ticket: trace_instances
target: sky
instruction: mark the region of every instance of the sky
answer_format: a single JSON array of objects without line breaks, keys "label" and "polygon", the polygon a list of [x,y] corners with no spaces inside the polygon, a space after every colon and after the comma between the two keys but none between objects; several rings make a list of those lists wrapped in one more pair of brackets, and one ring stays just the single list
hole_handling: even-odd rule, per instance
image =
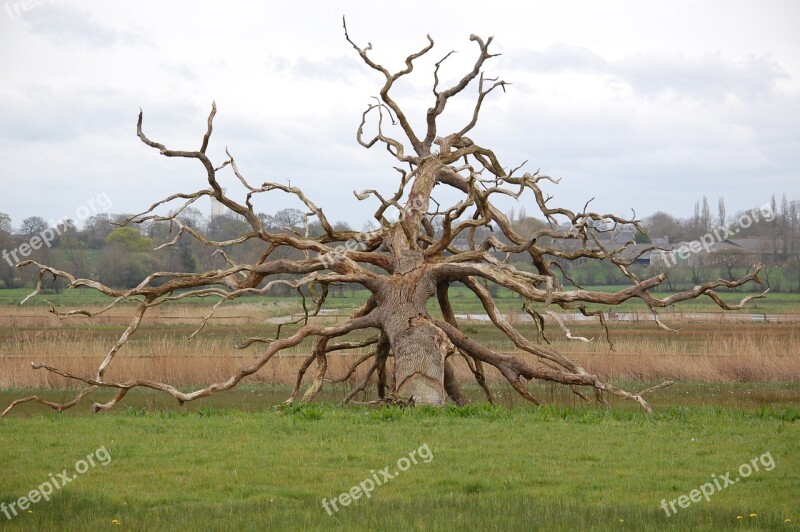
[{"label": "sky", "polygon": [[[136,114],[143,109],[145,134],[172,149],[199,149],[212,101],[219,107],[208,153],[216,164],[224,162],[226,146],[253,185],[268,181],[297,185],[334,220],[357,228],[366,226],[376,208],[375,199],[357,200],[352,193],[373,187],[390,195],[397,187],[397,161],[382,148],[363,149],[354,137],[363,112],[382,86],[381,75],[367,67],[344,38],[341,16],[346,15],[350,37],[360,45],[372,44],[372,57],[393,71],[402,68],[405,56],[425,46],[428,33],[437,45],[396,88],[396,99],[419,130],[431,101],[432,65],[451,50],[457,51],[442,65],[442,85],[454,83],[472,66],[478,51],[470,36],[495,37],[490,49],[502,55],[485,63],[485,75],[509,82],[508,91],[491,93],[471,139],[494,150],[506,169],[521,165],[562,180],[542,185],[553,204],[579,210],[591,198],[594,211],[645,217],[659,210],[688,218],[696,201],[707,195],[715,213],[718,197],[724,197],[729,214],[764,205],[772,195],[800,198],[800,2],[767,0],[759,3],[727,0],[512,2],[393,2],[277,2],[0,0],[0,176],[0,211],[9,214],[16,228],[26,216],[77,220],[102,211],[137,213],[170,194],[206,188],[205,172],[197,160],[166,159],[136,138]],[[449,105],[440,129],[454,131],[469,121],[477,88],[472,86]],[[299,204],[276,192],[256,205],[267,214]],[[234,197],[244,198],[232,174],[221,171],[220,180]],[[433,195],[445,205],[459,199],[436,188]],[[536,215],[531,197],[515,208]],[[197,205],[206,216],[211,210],[207,200]]]}]

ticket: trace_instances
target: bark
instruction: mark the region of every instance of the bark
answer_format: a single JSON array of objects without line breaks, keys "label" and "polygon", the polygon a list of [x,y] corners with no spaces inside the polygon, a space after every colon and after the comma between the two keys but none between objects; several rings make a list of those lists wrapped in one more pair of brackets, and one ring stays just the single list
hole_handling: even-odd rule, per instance
[{"label": "bark", "polygon": [[414,264],[410,262],[397,267],[402,273],[390,276],[375,296],[377,307],[376,314],[381,327],[388,339],[394,358],[394,394],[400,399],[413,400],[415,404],[443,405],[447,398],[445,387],[445,360],[453,350],[452,344],[442,330],[436,326],[426,310],[426,303],[435,294],[435,285],[430,271],[421,265],[407,271]]}]

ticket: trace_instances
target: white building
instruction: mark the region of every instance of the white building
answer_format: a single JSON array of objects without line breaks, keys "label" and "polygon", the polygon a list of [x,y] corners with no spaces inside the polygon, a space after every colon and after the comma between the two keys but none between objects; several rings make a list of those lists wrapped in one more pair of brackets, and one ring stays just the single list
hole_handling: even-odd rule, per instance
[{"label": "white building", "polygon": [[[226,208],[224,205],[219,202],[216,198],[212,196],[211,199],[211,217],[220,216],[225,214]],[[227,189],[223,188],[222,191],[224,196]]]}]

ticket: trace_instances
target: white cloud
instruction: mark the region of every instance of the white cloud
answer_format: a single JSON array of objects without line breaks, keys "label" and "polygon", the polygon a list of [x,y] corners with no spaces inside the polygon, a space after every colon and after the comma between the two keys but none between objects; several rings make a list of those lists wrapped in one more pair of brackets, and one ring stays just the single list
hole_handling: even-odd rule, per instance
[{"label": "white cloud", "polygon": [[681,97],[693,97],[712,100],[722,100],[729,95],[745,100],[768,96],[773,92],[779,80],[789,78],[788,73],[770,56],[752,56],[736,61],[725,60],[719,51],[710,53],[692,54],[681,52],[642,52],[617,60],[608,60],[584,47],[573,46],[563,43],[557,43],[542,51],[517,51],[509,61],[513,68],[524,69],[532,73],[581,73],[615,78],[627,84],[641,94],[652,96],[671,94]]},{"label": "white cloud", "polygon": [[33,7],[29,10],[23,12],[21,17],[32,33],[41,35],[53,39],[58,45],[65,44],[79,43],[103,47],[111,46],[123,38],[131,38],[133,37],[108,28],[94,21],[90,11],[60,2],[51,1],[47,4],[40,2],[32,3]]}]

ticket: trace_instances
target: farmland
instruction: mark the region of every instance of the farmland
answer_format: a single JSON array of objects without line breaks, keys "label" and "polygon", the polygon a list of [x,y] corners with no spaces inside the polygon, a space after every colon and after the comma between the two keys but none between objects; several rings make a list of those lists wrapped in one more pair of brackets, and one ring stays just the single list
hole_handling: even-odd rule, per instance
[{"label": "farmland", "polygon": [[[656,414],[649,416],[630,403],[612,399],[610,410],[586,404],[561,386],[533,382],[529,388],[549,403],[539,408],[524,402],[496,373],[488,375],[495,405],[488,405],[479,386],[467,384],[464,390],[476,402],[465,407],[403,409],[394,407],[335,406],[363,373],[363,367],[343,384],[328,384],[313,405],[282,406],[309,342],[286,351],[235,390],[183,405],[153,391],[133,391],[109,414],[90,415],[87,403],[58,414],[32,402],[20,406],[0,422],[0,501],[14,501],[102,445],[112,458],[108,465],[95,467],[10,521],[1,516],[4,528],[53,530],[119,527],[130,529],[437,529],[688,529],[788,529],[800,520],[797,503],[800,480],[800,329],[792,312],[800,307],[794,296],[780,294],[723,317],[701,303],[663,312],[662,318],[681,333],[662,331],[636,306],[617,311],[637,313],[610,321],[613,350],[596,322],[569,321],[572,334],[594,339],[589,343],[568,340],[552,323],[547,333],[553,347],[579,360],[586,368],[630,389],[643,389],[668,378],[677,382],[649,397]],[[301,311],[296,298],[254,298],[222,308],[198,338],[187,340],[208,309],[197,304],[155,308],[109,370],[110,378],[150,377],[189,389],[224,378],[257,355],[258,349],[235,350],[232,345],[252,335],[274,336],[281,318]],[[101,302],[88,292],[41,296],[25,307],[11,305],[25,295],[0,292],[0,404],[34,393],[55,401],[67,401],[77,392],[67,379],[31,369],[30,362],[45,362],[79,374],[90,374],[128,323],[131,308],[124,306],[93,319],[82,317],[59,320],[42,300],[65,306],[100,308]],[[431,450],[431,462],[413,465],[371,494],[329,515],[322,505],[423,444]],[[668,517],[660,505],[698,488],[714,475],[723,475],[768,452],[775,469],[764,469]],[[499,331],[477,318],[479,306],[464,294],[456,294],[453,303],[466,331],[492,349],[519,355]],[[331,299],[335,311],[313,319],[333,324],[358,304],[358,294]],[[497,299],[526,336],[536,338],[536,329],[519,315],[519,300]],[[341,377],[363,348],[331,355],[330,376]],[[465,365],[456,363],[457,374],[466,384],[472,377]],[[98,391],[91,400],[111,398],[111,392]],[[358,396],[359,403],[376,398],[373,391]],[[299,325],[281,325],[287,335]]]}]

